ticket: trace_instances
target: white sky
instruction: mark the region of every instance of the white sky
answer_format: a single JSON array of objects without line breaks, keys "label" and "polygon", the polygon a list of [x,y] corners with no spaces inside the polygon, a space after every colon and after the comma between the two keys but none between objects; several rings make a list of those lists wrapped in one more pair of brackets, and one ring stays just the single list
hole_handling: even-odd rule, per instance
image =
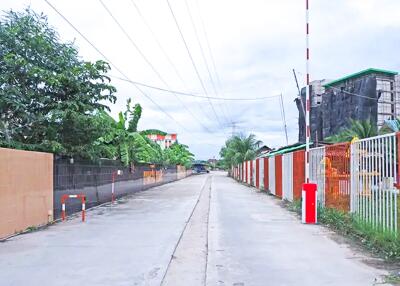
[{"label": "white sky", "polygon": [[[190,8],[219,97],[237,98],[270,96],[282,93],[284,102],[289,135],[289,143],[297,142],[298,131],[297,122],[298,113],[294,102],[297,92],[291,68],[296,68],[301,87],[304,83],[305,65],[305,19],[304,0],[249,0],[245,1],[219,0],[186,0]],[[333,79],[370,67],[400,71],[400,0],[310,0],[311,50],[311,79]],[[219,119],[214,116],[210,103],[206,100],[180,96],[180,102],[173,94],[147,89],[143,90],[185,128],[177,124],[160,111],[131,84],[114,79],[111,83],[118,88],[117,103],[111,107],[113,117],[125,107],[126,99],[130,97],[144,107],[139,129],[155,128],[178,134],[178,141],[187,144],[199,160],[217,157],[220,148],[232,130],[232,122],[236,122],[236,131],[254,134],[268,146],[278,147],[286,144],[278,98],[252,102],[211,101]],[[166,0],[102,0],[127,31],[133,40],[171,89],[205,95],[169,10]],[[48,0],[86,36],[121,70],[132,80],[167,88],[143,59],[105,10],[99,0]],[[42,0],[1,0],[0,10],[21,10],[29,5],[37,12],[42,12],[47,15],[50,23],[59,33],[62,41],[74,41],[84,60],[102,59],[100,55]],[[214,96],[212,85],[190,20],[185,0],[169,0],[176,16],[208,94]],[[142,20],[131,1],[135,3],[183,79],[179,78]],[[200,16],[203,20],[219,79],[215,75]],[[110,74],[121,76],[114,68]],[[184,109],[181,101],[191,110]]]}]

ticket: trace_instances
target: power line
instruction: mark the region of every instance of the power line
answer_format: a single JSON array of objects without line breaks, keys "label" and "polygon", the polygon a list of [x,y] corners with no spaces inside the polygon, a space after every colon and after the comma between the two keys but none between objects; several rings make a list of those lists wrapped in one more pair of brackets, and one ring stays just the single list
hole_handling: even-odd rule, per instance
[{"label": "power line", "polygon": [[184,80],[183,79],[176,66],[171,59],[168,54],[163,47],[157,36],[147,21],[142,13],[139,8],[134,1],[135,0],[130,0],[136,11],[142,20],[145,25],[152,35],[152,36],[165,57],[182,83],[184,85],[185,89],[188,89]]},{"label": "power line", "polygon": [[[99,1],[103,7],[119,28],[127,38],[132,45],[140,55],[151,68],[153,71],[164,85],[169,89],[170,89],[169,85],[167,83],[155,67],[145,55],[129,34],[120,23],[116,18],[111,11],[105,4],[103,0],[99,0]],[[206,130],[211,133],[211,132],[194,114],[179,97],[175,94],[174,93],[175,96],[182,105],[191,115],[198,123],[201,126]]]},{"label": "power line", "polygon": [[[204,63],[209,77],[209,79],[213,88],[214,94],[215,96],[219,96],[212,76],[210,70],[207,60],[205,56],[205,53],[199,37],[195,23],[187,0],[185,0],[185,4],[187,9],[190,20],[194,31],[197,42],[199,46]],[[224,109],[220,106],[220,109],[225,118],[227,122],[232,122],[232,120],[228,118],[226,114]]]},{"label": "power line", "polygon": [[[202,87],[202,88],[207,96],[208,96],[208,94],[204,84],[201,78],[198,70],[195,63],[193,58],[186,41],[183,34],[176,17],[170,4],[169,0],[166,0],[167,3],[170,11],[175,23],[178,30],[181,38],[184,44],[189,57],[191,61],[193,67],[199,80]],[[211,101],[209,99],[209,102],[211,106],[215,117],[220,125],[221,126],[222,126],[221,122],[219,118]]]},{"label": "power line", "polygon": [[[63,19],[63,20],[67,22],[69,26],[75,30],[89,45],[93,48],[112,66],[127,80],[130,80],[128,76],[123,72],[103,53],[82,33],[54,6],[47,0],[43,0]],[[171,115],[167,112],[139,87],[138,85],[134,84],[135,88],[144,96],[149,100],[163,113],[168,117],[171,119],[184,130],[190,133],[192,133],[193,132],[189,130],[183,125],[179,122]]]},{"label": "power line", "polygon": [[347,94],[352,95],[363,98],[373,100],[378,100],[377,98],[373,98],[366,96],[350,92],[343,90],[342,89],[331,86],[327,87],[330,88],[331,88],[342,92]]},{"label": "power line", "polygon": [[[153,29],[152,29],[150,25],[134,0],[130,0],[136,11],[142,20],[142,21],[150,32],[160,50],[161,50],[166,59],[173,69],[175,73],[183,85],[186,90],[188,90],[186,83],[178,70],[178,69],[166,51],[163,47],[161,43]],[[202,104],[201,104],[197,101],[195,101],[201,111],[208,117],[207,113],[204,109]]]},{"label": "power line", "polygon": [[[198,14],[202,28],[206,41],[207,46],[211,61],[214,72],[218,85],[221,90],[222,86],[219,75],[217,71],[217,70],[213,54],[208,36],[207,30],[203,19],[200,7],[199,2],[200,1],[196,0],[196,5],[198,10]],[[231,114],[226,106],[223,106],[226,110],[230,118],[232,118]]]},{"label": "power line", "polygon": [[246,98],[234,98],[218,97],[206,96],[190,93],[172,90],[167,89],[147,84],[135,81],[122,78],[117,76],[113,76],[111,75],[110,77],[117,79],[135,84],[141,86],[153,89],[181,95],[186,96],[195,97],[197,98],[224,101],[255,101],[262,100],[279,97],[281,95],[275,95],[262,97]]}]

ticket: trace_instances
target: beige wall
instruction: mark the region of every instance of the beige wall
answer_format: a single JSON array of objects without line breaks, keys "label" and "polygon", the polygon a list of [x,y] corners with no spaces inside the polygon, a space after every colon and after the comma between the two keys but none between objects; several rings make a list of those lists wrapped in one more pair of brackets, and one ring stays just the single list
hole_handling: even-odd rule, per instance
[{"label": "beige wall", "polygon": [[186,177],[186,168],[184,166],[178,165],[177,166],[177,179],[181,179]]},{"label": "beige wall", "polygon": [[22,231],[31,226],[36,226],[45,224],[52,218],[53,206],[53,154],[0,148],[0,238]]},{"label": "beige wall", "polygon": [[158,183],[163,181],[163,171],[161,170],[157,171],[155,170],[152,170],[148,171],[144,171],[143,174],[143,185]]}]

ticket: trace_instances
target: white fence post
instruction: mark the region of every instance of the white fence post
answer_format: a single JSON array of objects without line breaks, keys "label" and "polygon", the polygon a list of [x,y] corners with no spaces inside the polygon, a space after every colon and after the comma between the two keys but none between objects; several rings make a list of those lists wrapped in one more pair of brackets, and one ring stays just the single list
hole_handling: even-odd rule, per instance
[{"label": "white fence post", "polygon": [[394,187],[397,177],[397,143],[396,134],[392,133],[356,141],[351,145],[351,211],[356,214],[359,219],[380,231],[385,231],[397,233],[397,202],[398,190]]},{"label": "white fence post", "polygon": [[268,171],[269,179],[269,191],[274,195],[276,194],[275,181],[275,158],[276,157],[272,156],[268,158],[269,160],[269,173]]},{"label": "white fence post", "polygon": [[289,201],[293,201],[293,153],[287,153],[282,155],[282,161],[282,198],[287,200]]},{"label": "white fence post", "polygon": [[317,184],[317,192],[318,202],[320,206],[325,206],[325,147],[314,148],[310,149],[310,182]]}]

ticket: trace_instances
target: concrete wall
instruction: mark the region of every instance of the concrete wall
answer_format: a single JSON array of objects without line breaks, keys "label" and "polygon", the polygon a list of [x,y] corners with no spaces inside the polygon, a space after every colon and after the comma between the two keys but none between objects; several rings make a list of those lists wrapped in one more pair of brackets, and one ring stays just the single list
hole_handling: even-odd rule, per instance
[{"label": "concrete wall", "polygon": [[53,205],[53,155],[48,153],[25,151],[4,148],[0,148],[0,238],[8,236],[32,226],[36,226],[46,224],[52,219]]},{"label": "concrete wall", "polygon": [[177,165],[177,179],[182,179],[186,177],[187,176],[186,172],[186,168],[183,166]]}]

